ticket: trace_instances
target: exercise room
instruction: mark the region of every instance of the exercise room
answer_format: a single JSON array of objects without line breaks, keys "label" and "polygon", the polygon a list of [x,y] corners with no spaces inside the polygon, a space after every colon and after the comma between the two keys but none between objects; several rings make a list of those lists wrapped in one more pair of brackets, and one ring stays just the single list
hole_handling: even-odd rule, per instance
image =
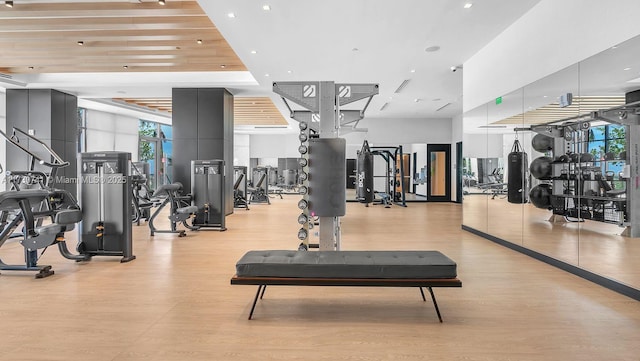
[{"label": "exercise room", "polygon": [[638,360],[640,320],[640,167],[640,24],[623,16],[640,11],[638,1],[554,0],[355,0],[343,1],[245,0],[16,0],[0,2],[0,222],[0,317],[6,332],[0,340],[0,360],[97,361],[158,360]]}]

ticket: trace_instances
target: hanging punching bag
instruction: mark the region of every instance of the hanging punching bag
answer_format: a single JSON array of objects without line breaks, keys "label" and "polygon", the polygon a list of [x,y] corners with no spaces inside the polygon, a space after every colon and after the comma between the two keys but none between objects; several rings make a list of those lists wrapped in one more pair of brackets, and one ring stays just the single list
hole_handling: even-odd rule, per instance
[{"label": "hanging punching bag", "polygon": [[359,202],[368,204],[373,202],[374,195],[373,188],[373,155],[371,152],[367,141],[365,139],[362,148],[359,152],[358,150],[357,163],[356,197]]},{"label": "hanging punching bag", "polygon": [[526,203],[528,196],[526,175],[528,168],[528,162],[527,155],[524,151],[524,149],[516,138],[510,153],[508,155],[508,179],[507,177],[508,199],[508,203]]}]

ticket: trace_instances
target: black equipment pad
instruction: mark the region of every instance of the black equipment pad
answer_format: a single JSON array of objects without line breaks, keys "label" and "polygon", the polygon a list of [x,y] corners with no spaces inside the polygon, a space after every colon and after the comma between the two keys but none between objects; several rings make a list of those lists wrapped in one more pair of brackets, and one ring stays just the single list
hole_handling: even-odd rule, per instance
[{"label": "black equipment pad", "polygon": [[457,277],[457,264],[439,251],[306,251],[267,250],[265,251],[249,251],[236,263],[236,273],[238,278],[253,277],[290,278],[373,279],[453,279]]}]

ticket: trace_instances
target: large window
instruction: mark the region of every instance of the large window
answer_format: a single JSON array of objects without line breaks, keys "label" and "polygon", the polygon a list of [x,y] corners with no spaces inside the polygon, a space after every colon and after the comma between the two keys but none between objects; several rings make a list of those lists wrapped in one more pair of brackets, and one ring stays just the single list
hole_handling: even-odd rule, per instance
[{"label": "large window", "polygon": [[171,183],[173,178],[172,169],[172,126],[145,120],[139,120],[139,161],[143,161],[149,163],[149,184],[152,189],[160,185]]},{"label": "large window", "polygon": [[618,174],[622,171],[625,164],[624,160],[620,158],[620,153],[625,150],[625,142],[626,130],[625,126],[617,125],[602,125],[593,127],[589,131],[589,139],[587,145],[587,151],[593,155],[596,161],[595,165],[599,166],[604,174],[608,173],[614,176],[616,180],[613,184],[615,188],[623,188],[623,182],[619,180]]}]

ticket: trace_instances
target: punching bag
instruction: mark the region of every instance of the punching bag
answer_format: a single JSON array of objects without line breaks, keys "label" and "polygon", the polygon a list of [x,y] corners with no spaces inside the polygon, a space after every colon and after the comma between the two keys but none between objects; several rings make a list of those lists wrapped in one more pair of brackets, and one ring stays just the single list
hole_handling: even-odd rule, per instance
[{"label": "punching bag", "polygon": [[526,203],[528,194],[527,188],[526,173],[528,169],[528,162],[527,155],[524,151],[524,149],[516,138],[510,153],[508,155],[508,175],[507,179],[508,197],[508,203]]},{"label": "punching bag", "polygon": [[374,195],[373,188],[373,155],[371,152],[367,141],[365,139],[362,148],[359,152],[358,150],[357,163],[356,197],[359,202],[368,204],[373,202]]}]

